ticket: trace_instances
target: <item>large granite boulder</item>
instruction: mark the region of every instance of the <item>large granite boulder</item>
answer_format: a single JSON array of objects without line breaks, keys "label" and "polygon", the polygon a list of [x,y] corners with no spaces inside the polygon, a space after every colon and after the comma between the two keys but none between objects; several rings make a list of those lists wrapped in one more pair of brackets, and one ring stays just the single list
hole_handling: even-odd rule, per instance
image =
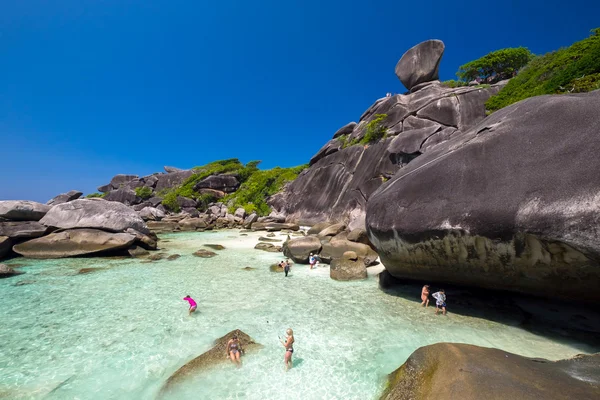
[{"label": "large granite boulder", "polygon": [[342,257],[333,259],[330,265],[330,277],[335,280],[344,281],[367,279],[367,269],[363,260],[356,256],[356,253],[350,252],[346,252]]},{"label": "large granite boulder", "polygon": [[[600,224],[600,204],[598,200],[600,184],[600,136],[600,90],[586,94],[533,97],[498,111],[466,133],[458,133],[451,139],[412,161],[374,194],[368,203],[367,222],[369,238],[382,257],[382,261],[392,276],[513,291],[600,304],[600,234],[597,228]],[[566,158],[569,162],[556,162]]]},{"label": "large granite boulder", "polygon": [[85,255],[118,250],[125,249],[131,246],[134,242],[136,238],[132,235],[127,233],[111,233],[96,229],[72,229],[58,232],[42,237],[24,242],[13,246],[13,250],[17,253],[29,258],[50,259]]},{"label": "large granite boulder", "polygon": [[110,191],[104,196],[104,200],[108,201],[112,201],[122,203],[126,205],[132,205],[137,204],[141,202],[141,198],[137,196],[136,192],[128,187],[125,187],[117,190]]},{"label": "large granite boulder", "polygon": [[195,191],[199,191],[202,189],[211,189],[221,191],[226,193],[230,193],[238,189],[240,183],[237,177],[233,175],[225,174],[219,175],[212,175],[202,180],[195,185],[194,188]]},{"label": "large granite boulder", "polygon": [[122,188],[129,182],[135,179],[140,178],[136,175],[119,174],[114,176],[109,184],[98,187],[98,191],[104,193]]},{"label": "large granite boulder", "polygon": [[47,232],[48,228],[36,221],[15,221],[11,222],[0,222],[0,236],[6,236],[12,238],[33,238],[43,236]]},{"label": "large granite boulder", "polygon": [[41,224],[51,227],[63,229],[84,228],[92,228],[101,229],[112,232],[121,232],[131,228],[143,233],[148,233],[149,231],[142,218],[133,209],[119,202],[108,201],[101,199],[79,199],[70,202],[57,205],[53,207],[40,221]]},{"label": "large granite boulder", "polygon": [[257,343],[249,336],[241,330],[237,329],[228,333],[224,336],[216,340],[214,346],[206,352],[188,362],[171,375],[160,390],[159,397],[164,396],[168,391],[172,390],[178,385],[193,377],[197,374],[208,369],[230,362],[229,359],[224,357],[227,352],[226,346],[230,339],[236,334],[244,351],[242,359],[246,356],[261,349],[263,346]]},{"label": "large granite boulder", "polygon": [[245,218],[242,225],[243,225],[244,228],[249,229],[252,225],[254,223],[258,220],[259,217],[258,216],[256,213],[252,213]]},{"label": "large granite boulder", "polygon": [[196,208],[198,204],[197,204],[196,200],[189,198],[181,196],[177,196],[176,201],[180,208]]},{"label": "large granite boulder", "polygon": [[345,252],[351,251],[357,254],[362,259],[366,266],[375,265],[378,255],[370,246],[360,243],[352,242],[348,240],[340,239],[342,240],[332,240],[328,242],[322,242],[322,249],[320,255],[320,257],[323,261],[328,263],[337,258],[341,258]]},{"label": "large granite boulder", "polygon": [[322,245],[320,239],[315,236],[308,236],[304,237],[296,238],[286,241],[283,245],[283,252],[286,257],[290,258],[297,263],[308,263],[308,261],[310,254],[317,254],[321,249]]},{"label": "large granite boulder", "polygon": [[440,400],[477,400],[484,398],[491,400],[503,400],[508,399],[531,400],[548,399],[559,400],[582,399],[600,399],[600,353],[589,355],[579,355],[572,358],[558,361],[524,357],[497,349],[480,347],[466,344],[438,343],[417,349],[400,368],[390,374],[389,383],[380,400],[390,400],[420,399],[434,397]]},{"label": "large granite boulder", "polygon": [[4,257],[10,252],[12,248],[13,242],[10,237],[4,236],[0,236],[0,260]]},{"label": "large granite boulder", "polygon": [[50,206],[60,204],[74,200],[80,198],[83,194],[81,191],[73,190],[70,191],[65,193],[60,194],[47,202],[46,204]]},{"label": "large granite boulder", "polygon": [[185,218],[179,222],[179,226],[181,231],[198,231],[198,230],[202,231],[208,228],[209,225],[207,217],[203,215],[204,218]]},{"label": "large granite boulder", "polygon": [[52,207],[37,202],[22,200],[8,200],[6,201],[0,201],[0,219],[4,219],[16,221],[39,221]]},{"label": "large granite boulder", "polygon": [[144,207],[143,209],[139,211],[139,214],[141,218],[145,221],[151,220],[154,221],[159,221],[163,219],[166,215],[164,212],[156,208],[152,207]]},{"label": "large granite boulder", "polygon": [[171,188],[182,184],[183,182],[194,174],[194,171],[190,170],[176,172],[156,175],[157,179],[158,179],[155,186],[155,191],[159,192],[164,189]]},{"label": "large granite boulder", "polygon": [[444,43],[439,40],[428,40],[417,45],[408,50],[401,58],[396,65],[395,72],[397,76],[405,87],[410,90],[415,86],[423,83],[433,81],[438,79],[439,65],[445,49]]},{"label": "large granite boulder", "polygon": [[339,223],[331,225],[330,226],[322,230],[317,234],[322,237],[332,236],[332,237],[337,235],[344,231],[346,229],[346,225],[343,223]]}]

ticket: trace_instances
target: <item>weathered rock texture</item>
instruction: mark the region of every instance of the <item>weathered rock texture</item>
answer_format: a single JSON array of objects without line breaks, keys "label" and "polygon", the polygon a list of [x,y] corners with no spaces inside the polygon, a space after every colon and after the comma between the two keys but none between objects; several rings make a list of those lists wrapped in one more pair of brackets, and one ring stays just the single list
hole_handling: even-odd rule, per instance
[{"label": "weathered rock texture", "polygon": [[95,228],[113,232],[121,232],[131,228],[143,233],[148,233],[149,231],[146,225],[140,216],[131,208],[118,202],[108,201],[101,199],[81,199],[54,206],[40,221],[40,223],[47,226],[63,229],[84,228]]},{"label": "weathered rock texture", "polygon": [[124,249],[128,248],[135,240],[135,236],[125,233],[111,233],[95,229],[76,229],[58,232],[13,246],[13,250],[17,253],[30,258],[37,258],[46,259],[70,257]]},{"label": "weathered rock texture", "polygon": [[8,200],[6,201],[0,201],[0,218],[16,221],[38,221],[50,210],[50,206],[31,201],[21,200]]},{"label": "weathered rock texture", "polygon": [[439,79],[438,78],[439,65],[445,49],[444,43],[439,40],[428,40],[417,45],[408,50],[401,58],[396,65],[395,72],[397,76],[405,87],[410,90],[417,85]]},{"label": "weathered rock texture", "polygon": [[237,335],[244,353],[242,359],[247,355],[258,350],[264,346],[255,342],[250,336],[238,329],[230,332],[224,336],[216,340],[215,345],[209,350],[185,364],[169,377],[161,389],[159,397],[163,395],[167,392],[173,389],[179,384],[201,372],[230,361],[224,357],[226,353],[226,346],[229,340],[235,335]]},{"label": "weathered rock texture", "polygon": [[46,203],[47,205],[52,206],[75,200],[81,197],[83,193],[80,191],[75,190],[71,190],[71,191],[59,195],[50,200]]},{"label": "weathered rock texture", "polygon": [[388,387],[382,396],[382,400],[436,399],[443,400],[478,400],[483,398],[491,400],[504,400],[508,399],[531,400],[546,399],[550,400],[595,399],[600,398],[600,353],[592,355],[580,355],[572,358],[554,362],[548,360],[527,358],[500,350],[464,344],[439,343],[417,349],[402,366],[390,375]]},{"label": "weathered rock texture", "polygon": [[534,97],[496,112],[468,132],[454,135],[452,139],[411,162],[372,196],[368,204],[367,223],[369,237],[380,255],[383,263],[393,276],[524,292],[600,304],[600,174],[600,115],[600,90],[586,94]]},{"label": "weathered rock texture", "polygon": [[43,236],[47,232],[48,228],[36,221],[15,221],[11,222],[0,222],[0,236],[7,236],[11,238],[31,238]]}]

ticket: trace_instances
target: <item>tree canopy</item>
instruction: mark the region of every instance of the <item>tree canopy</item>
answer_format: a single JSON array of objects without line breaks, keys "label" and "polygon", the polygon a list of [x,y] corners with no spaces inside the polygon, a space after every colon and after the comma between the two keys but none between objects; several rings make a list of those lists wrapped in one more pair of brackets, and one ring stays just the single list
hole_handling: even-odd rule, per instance
[{"label": "tree canopy", "polygon": [[460,66],[457,76],[462,80],[467,82],[479,79],[489,83],[493,83],[505,79],[511,78],[520,69],[526,65],[534,56],[526,47],[519,47],[517,48],[508,48],[495,51],[488,54],[476,60]]}]

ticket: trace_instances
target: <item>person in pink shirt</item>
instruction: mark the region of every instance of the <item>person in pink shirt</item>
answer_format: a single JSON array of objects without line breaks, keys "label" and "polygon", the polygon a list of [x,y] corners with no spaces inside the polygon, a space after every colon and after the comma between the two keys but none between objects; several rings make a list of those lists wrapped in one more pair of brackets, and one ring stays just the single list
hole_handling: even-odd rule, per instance
[{"label": "person in pink shirt", "polygon": [[191,313],[195,312],[197,308],[197,303],[188,295],[182,299],[189,302],[189,314],[191,317]]}]

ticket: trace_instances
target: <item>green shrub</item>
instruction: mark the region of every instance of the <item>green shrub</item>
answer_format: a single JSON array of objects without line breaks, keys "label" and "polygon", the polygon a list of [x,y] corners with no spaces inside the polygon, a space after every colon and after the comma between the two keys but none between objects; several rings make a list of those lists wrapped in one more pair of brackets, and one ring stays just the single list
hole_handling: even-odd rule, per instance
[{"label": "green shrub", "polygon": [[508,48],[495,51],[488,54],[476,60],[470,62],[459,67],[459,70],[456,75],[464,82],[469,82],[478,78],[494,82],[510,78],[520,69],[524,67],[533,58],[533,54],[526,48],[520,47],[518,48]]},{"label": "green shrub", "polygon": [[446,80],[448,81],[443,81],[442,84],[443,85],[450,88],[454,88],[468,86],[468,82],[464,81],[456,80]]},{"label": "green shrub", "polygon": [[91,193],[85,196],[87,198],[103,198],[105,197],[107,193]]},{"label": "green shrub", "polygon": [[496,95],[491,97],[486,104],[488,110],[494,111],[527,98],[540,95],[593,90],[598,88],[596,74],[600,73],[600,28],[592,30],[591,36],[570,46],[548,54],[534,58],[531,62]]},{"label": "green shrub", "polygon": [[135,191],[136,195],[144,200],[148,199],[153,196],[153,192],[151,188],[146,186],[141,186],[143,187],[139,187],[135,188]]},{"label": "green shrub", "polygon": [[243,207],[247,213],[255,212],[259,215],[268,215],[271,210],[266,201],[268,197],[280,191],[286,183],[294,180],[301,171],[305,169],[308,165],[303,165],[298,167],[286,168],[275,167],[269,170],[257,170],[242,184],[238,190],[222,199],[223,202],[229,202],[231,211],[235,211],[238,207]]},{"label": "green shrub", "polygon": [[383,121],[387,118],[387,114],[376,114],[374,119],[367,124],[366,128],[366,132],[362,139],[357,143],[363,144],[367,144],[375,142],[385,137],[387,130],[383,125]]}]

